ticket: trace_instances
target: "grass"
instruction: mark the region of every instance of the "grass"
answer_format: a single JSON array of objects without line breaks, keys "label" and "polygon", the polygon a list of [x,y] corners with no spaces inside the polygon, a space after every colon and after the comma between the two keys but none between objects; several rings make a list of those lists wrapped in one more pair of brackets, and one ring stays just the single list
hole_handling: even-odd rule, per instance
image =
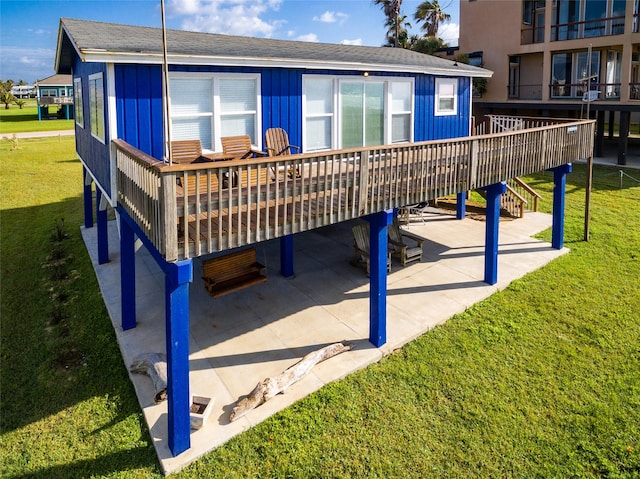
[{"label": "grass", "polygon": [[[37,107],[33,100],[27,100],[28,104],[21,109],[16,105],[11,105],[10,109],[6,110],[4,106],[0,107],[0,135],[4,135],[14,133],[63,130],[69,130],[74,128],[74,120],[56,119],[48,119],[39,121]],[[49,107],[50,115],[55,116],[56,107]]]},{"label": "grass", "polygon": [[[640,478],[640,293],[637,279],[640,275],[640,189],[635,182],[619,189],[615,169],[595,168],[590,242],[582,242],[585,168],[578,165],[568,179],[565,242],[572,252],[530,274],[372,366],[329,385],[225,444],[175,475],[180,478],[218,477],[223,478],[395,477],[399,478],[518,477]],[[80,236],[82,171],[73,154],[73,139],[21,141],[21,150],[10,151],[8,142],[0,142],[0,162],[2,272],[1,293],[2,368],[1,463],[3,478],[112,477],[124,478],[161,477],[153,449]],[[529,177],[530,184],[543,194],[542,208],[550,208],[552,185],[549,173]]]}]

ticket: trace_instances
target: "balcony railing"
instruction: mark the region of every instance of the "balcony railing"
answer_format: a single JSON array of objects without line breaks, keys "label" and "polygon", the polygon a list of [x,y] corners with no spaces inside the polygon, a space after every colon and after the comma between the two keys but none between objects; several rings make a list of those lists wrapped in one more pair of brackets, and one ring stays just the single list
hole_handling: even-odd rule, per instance
[{"label": "balcony railing", "polygon": [[521,45],[525,45],[544,42],[544,35],[545,29],[543,25],[539,27],[533,27],[523,28],[521,31]]},{"label": "balcony railing", "polygon": [[120,140],[113,141],[116,150],[118,202],[168,262],[208,254],[312,229],[381,211],[466,191],[589,157],[593,148],[593,121],[566,122],[526,129],[532,122],[521,120],[517,131],[447,140],[331,151],[288,156],[182,165],[168,165],[154,159]]},{"label": "balcony railing", "polygon": [[515,85],[507,85],[508,93],[508,98],[512,99],[529,100],[542,100],[542,91],[543,87],[542,84],[519,84]]},{"label": "balcony railing", "polygon": [[[568,84],[553,84],[549,85],[550,91],[550,95],[551,99],[578,100],[586,99],[585,94],[588,90],[585,83],[572,83]],[[590,88],[590,100],[611,100],[615,101],[620,100],[620,93],[621,83],[591,83]]]},{"label": "balcony railing", "polygon": [[615,35],[624,34],[625,15],[577,22],[573,22],[561,24],[556,24],[551,26],[551,37],[552,41],[558,41]]},{"label": "balcony railing", "polygon": [[41,105],[64,105],[73,104],[73,97],[66,96],[60,97],[54,97],[48,96],[50,97],[40,97],[37,102]]}]

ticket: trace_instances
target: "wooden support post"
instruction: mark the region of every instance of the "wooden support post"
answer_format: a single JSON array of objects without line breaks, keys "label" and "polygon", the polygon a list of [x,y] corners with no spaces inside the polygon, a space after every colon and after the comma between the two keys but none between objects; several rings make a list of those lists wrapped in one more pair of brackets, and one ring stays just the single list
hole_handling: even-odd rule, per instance
[{"label": "wooden support post", "polygon": [[294,278],[294,269],[293,265],[294,259],[294,252],[293,235],[289,234],[280,238],[280,265],[281,275],[286,278]]},{"label": "wooden support post", "polygon": [[460,220],[460,219],[464,219],[466,215],[466,192],[461,192],[457,194],[456,205],[456,218]]},{"label": "wooden support post", "polygon": [[189,367],[189,284],[193,279],[192,259],[173,263],[166,263],[164,268],[165,272],[166,341],[167,361],[168,432],[169,447],[175,457],[190,448],[190,424]]},{"label": "wooden support post", "polygon": [[370,224],[370,326],[369,341],[378,348],[386,343],[386,311],[388,243],[387,226],[393,222],[393,210],[386,210],[370,215],[367,219]]},{"label": "wooden support post", "polygon": [[97,231],[98,255],[98,264],[104,264],[109,262],[108,241],[107,207],[107,203],[100,189],[96,187],[96,209]]},{"label": "wooden support post", "polygon": [[136,327],[136,303],[135,299],[136,293],[135,268],[135,237],[134,230],[125,217],[125,215],[121,215],[120,230],[120,253],[121,285],[121,325],[123,330],[128,330]]},{"label": "wooden support post", "polygon": [[501,195],[506,192],[506,182],[500,182],[484,188],[486,192],[486,219],[485,242],[484,275],[484,281],[489,284],[492,285],[497,283],[498,249],[499,226]]},{"label": "wooden support post", "polygon": [[89,228],[93,227],[92,189],[92,179],[85,167],[83,167],[83,186],[84,184],[83,192],[84,214],[84,224],[85,228]]},{"label": "wooden support post", "polygon": [[572,164],[568,163],[551,169],[554,175],[553,205],[552,226],[552,247],[556,249],[562,249],[564,240],[564,219],[565,201],[566,175],[572,171]]}]

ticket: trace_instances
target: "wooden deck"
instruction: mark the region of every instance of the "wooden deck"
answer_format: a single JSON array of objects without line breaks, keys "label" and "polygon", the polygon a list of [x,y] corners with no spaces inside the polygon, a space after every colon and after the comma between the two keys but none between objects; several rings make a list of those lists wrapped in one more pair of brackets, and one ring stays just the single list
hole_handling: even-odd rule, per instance
[{"label": "wooden deck", "polygon": [[[114,140],[117,156],[118,204],[129,214],[168,261],[172,261],[204,255],[316,228],[381,211],[474,189],[590,157],[593,145],[593,121],[567,122],[529,128],[523,119],[517,131],[449,140],[321,152],[321,153],[192,164],[167,165],[150,157],[119,140]],[[299,176],[291,177],[287,171],[299,171]]]}]

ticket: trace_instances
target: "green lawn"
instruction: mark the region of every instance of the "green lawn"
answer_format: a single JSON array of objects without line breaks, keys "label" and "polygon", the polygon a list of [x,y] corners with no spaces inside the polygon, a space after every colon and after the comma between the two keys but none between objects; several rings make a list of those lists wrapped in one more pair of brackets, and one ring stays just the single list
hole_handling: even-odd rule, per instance
[{"label": "green lawn", "polygon": [[[56,119],[44,119],[39,122],[37,107],[34,100],[27,100],[28,104],[21,109],[16,105],[11,105],[10,109],[6,110],[4,106],[0,106],[0,135],[12,133],[64,130],[69,130],[74,129],[74,120]],[[57,111],[57,107],[51,106],[49,109],[50,116],[55,116]]]},{"label": "green lawn", "polygon": [[[329,385],[213,451],[175,476],[181,478],[348,478],[533,477],[640,478],[640,236],[640,187],[630,183],[619,190],[616,169],[595,168],[590,242],[583,242],[585,167],[578,165],[568,179],[566,241],[571,253],[530,274],[376,364]],[[155,454],[78,229],[82,221],[81,166],[74,156],[73,138],[20,141],[20,150],[10,150],[11,142],[0,141],[1,332],[2,336],[0,469],[3,478],[108,477],[131,478],[161,477]],[[552,175],[542,174],[528,179],[543,195],[542,208],[551,208]]]}]

